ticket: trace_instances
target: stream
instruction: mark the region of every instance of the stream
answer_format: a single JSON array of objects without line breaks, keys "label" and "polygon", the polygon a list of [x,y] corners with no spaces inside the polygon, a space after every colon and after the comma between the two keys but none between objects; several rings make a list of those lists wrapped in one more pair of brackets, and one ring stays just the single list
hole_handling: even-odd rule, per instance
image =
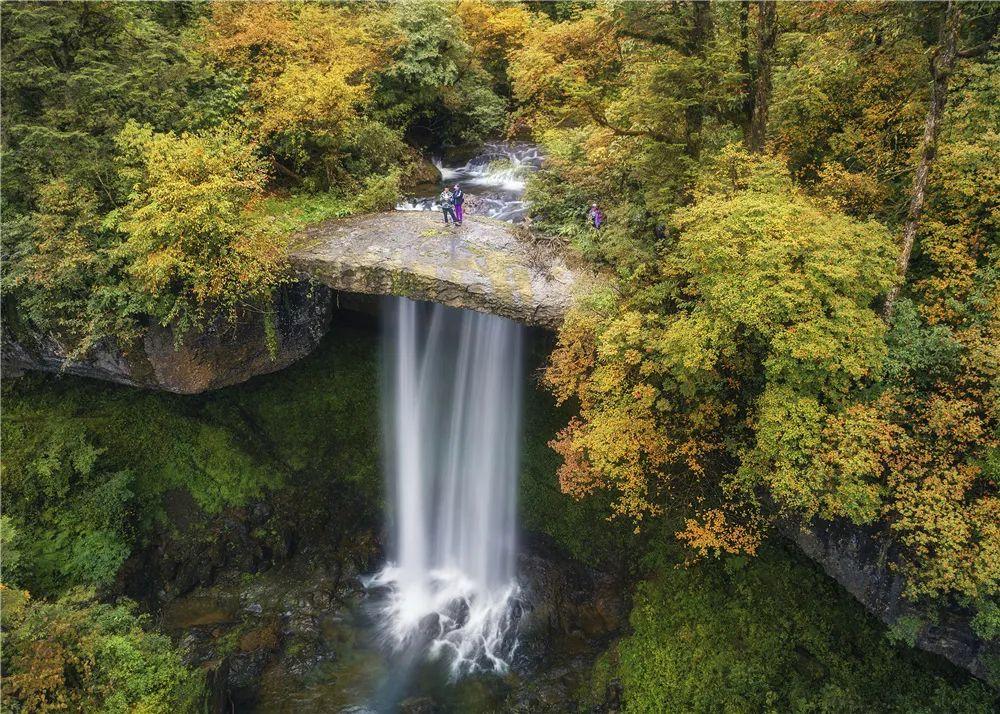
[{"label": "stream", "polygon": [[483,150],[464,164],[447,166],[440,159],[434,161],[442,177],[437,185],[423,187],[413,195],[398,203],[396,209],[403,211],[440,211],[437,196],[445,186],[454,186],[457,182],[466,194],[465,210],[467,215],[481,215],[509,222],[520,222],[528,212],[523,196],[527,176],[541,166],[542,156],[537,145],[524,142],[489,142],[483,146]]}]

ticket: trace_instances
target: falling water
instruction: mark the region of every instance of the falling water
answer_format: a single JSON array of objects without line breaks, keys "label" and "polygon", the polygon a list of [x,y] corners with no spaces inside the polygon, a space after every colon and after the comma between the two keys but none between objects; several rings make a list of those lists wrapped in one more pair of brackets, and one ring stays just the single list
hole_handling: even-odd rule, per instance
[{"label": "falling water", "polygon": [[381,614],[384,638],[396,649],[426,648],[429,657],[446,657],[453,677],[477,670],[505,672],[516,644],[514,633],[518,610],[515,575],[516,497],[520,419],[522,327],[491,315],[398,299],[392,303],[393,318],[387,321],[393,346],[387,417],[390,453],[388,474],[393,500],[393,559],[370,583],[387,589]]}]

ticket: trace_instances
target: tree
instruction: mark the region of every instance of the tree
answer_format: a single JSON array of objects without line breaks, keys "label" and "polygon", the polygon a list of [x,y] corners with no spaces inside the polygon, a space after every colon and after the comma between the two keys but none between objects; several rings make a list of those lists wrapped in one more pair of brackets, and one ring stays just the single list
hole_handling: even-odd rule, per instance
[{"label": "tree", "polygon": [[255,146],[243,140],[234,130],[224,129],[194,134],[156,133],[150,128],[129,123],[119,136],[120,172],[128,188],[128,200],[111,215],[115,226],[126,238],[113,254],[123,260],[136,290],[150,297],[153,313],[164,325],[175,322],[182,331],[198,325],[217,310],[234,316],[239,309],[259,308],[285,276],[288,237],[277,230],[272,221],[251,214],[253,202],[260,199],[267,177],[264,161],[257,156]]},{"label": "tree", "polygon": [[[70,584],[103,586],[112,582],[122,564],[131,552],[135,533],[133,526],[133,475],[127,471],[110,472],[102,463],[102,450],[94,447],[84,433],[73,429],[53,432],[43,443],[35,458],[26,464],[6,464],[4,469],[6,525],[13,527],[12,546],[19,554],[16,582],[39,594],[55,593]],[[4,574],[6,584],[15,582],[8,569]],[[5,535],[4,547],[11,544]]]},{"label": "tree", "polygon": [[144,122],[161,129],[185,122],[189,83],[195,75],[195,64],[174,30],[161,24],[153,6],[95,2],[53,3],[34,2],[5,5],[2,10],[4,149],[3,175],[5,191],[4,214],[9,218],[10,210],[29,211],[35,208],[40,189],[54,179],[89,188],[110,204],[115,200],[108,195],[115,135],[129,119]]},{"label": "tree", "polygon": [[305,3],[222,3],[213,5],[211,15],[201,27],[207,48],[221,69],[236,73],[246,84],[248,97],[240,104],[241,120],[259,139],[282,176],[296,184],[327,190],[337,187],[352,188],[357,178],[395,166],[405,152],[398,134],[371,117],[377,81],[389,64],[389,52],[400,40],[392,32],[387,12],[373,7],[357,8]]},{"label": "tree", "polygon": [[[937,150],[938,139],[941,129],[941,123],[948,98],[948,87],[957,60],[961,55],[966,57],[985,52],[994,40],[991,36],[980,47],[962,50],[958,47],[962,21],[962,6],[958,1],[949,0],[946,12],[942,22],[938,47],[932,56],[930,65],[932,83],[930,103],[928,108],[919,150],[919,159],[913,179],[897,265],[900,281],[890,289],[886,297],[882,313],[887,322],[891,321],[895,304],[903,282],[906,278],[918,226],[926,198],[928,178]],[[996,25],[994,21],[991,34],[995,33]]]},{"label": "tree", "polygon": [[760,152],[764,149],[772,86],[772,66],[775,43],[778,35],[777,6],[775,0],[758,0],[758,17],[756,63],[755,71],[752,77],[752,93],[750,118],[747,145],[751,151]]},{"label": "tree", "polygon": [[639,520],[662,510],[666,492],[676,506],[708,512],[713,503],[724,509],[710,518],[752,551],[754,540],[750,534],[771,501],[783,512],[807,518],[845,516],[857,522],[871,522],[881,513],[880,460],[889,436],[876,406],[856,401],[855,392],[879,377],[884,356],[883,327],[869,306],[891,279],[891,240],[880,224],[856,222],[796,193],[781,163],[731,149],[719,155],[698,185],[695,204],[674,214],[677,239],[660,269],[661,282],[634,290],[606,316],[577,316],[567,322],[546,377],[560,399],[577,396],[582,414],[553,443],[565,460],[559,476],[564,490],[579,497],[600,489],[616,493],[615,512]]},{"label": "tree", "polygon": [[[491,88],[491,78],[466,40],[462,10],[441,2],[427,2],[411,5],[393,5],[390,17],[395,38],[390,62],[377,80],[376,99],[379,112],[390,125],[401,128],[411,140],[425,145],[454,146],[480,141],[501,131],[504,120],[504,102]],[[484,47],[485,37],[481,32],[476,39]]]},{"label": "tree", "polygon": [[[147,631],[149,617],[137,615],[135,605],[126,601],[113,605],[97,603],[91,591],[77,589],[52,602],[30,600],[25,592],[20,608],[4,607],[5,696],[9,704],[24,712],[71,711],[136,711],[164,714],[171,712],[193,713],[201,710],[204,693],[204,675],[184,667],[178,652],[167,636]],[[5,605],[11,602],[12,591],[4,589]]]}]

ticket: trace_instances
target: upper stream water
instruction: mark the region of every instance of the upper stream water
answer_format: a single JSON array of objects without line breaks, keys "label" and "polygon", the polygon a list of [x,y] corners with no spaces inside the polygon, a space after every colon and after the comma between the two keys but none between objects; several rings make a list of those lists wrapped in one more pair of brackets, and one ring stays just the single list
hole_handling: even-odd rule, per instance
[{"label": "upper stream water", "polygon": [[437,196],[444,187],[459,184],[466,195],[466,213],[472,215],[478,214],[510,222],[517,222],[523,219],[527,211],[527,206],[523,199],[526,180],[529,174],[541,167],[542,157],[536,145],[523,142],[492,142],[484,145],[483,150],[464,164],[447,166],[441,159],[434,161],[442,177],[432,196],[420,191],[397,204],[397,210],[440,211]]}]

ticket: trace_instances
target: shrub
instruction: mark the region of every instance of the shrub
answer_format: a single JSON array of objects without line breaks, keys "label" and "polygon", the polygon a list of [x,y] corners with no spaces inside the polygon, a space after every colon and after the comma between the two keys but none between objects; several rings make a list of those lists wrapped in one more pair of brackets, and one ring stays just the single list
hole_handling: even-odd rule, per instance
[{"label": "shrub", "polygon": [[92,590],[75,589],[54,602],[29,601],[26,607],[12,612],[5,608],[5,693],[8,705],[20,711],[140,712],[152,714],[195,712],[200,710],[204,688],[203,675],[185,667],[178,652],[166,636],[147,631],[148,617],[136,614],[134,603],[125,601],[112,605],[94,602]]},{"label": "shrub", "polygon": [[401,171],[395,170],[387,174],[379,176],[373,176],[366,179],[363,189],[356,195],[352,203],[353,210],[357,213],[367,213],[393,210],[398,202],[400,195]]}]

